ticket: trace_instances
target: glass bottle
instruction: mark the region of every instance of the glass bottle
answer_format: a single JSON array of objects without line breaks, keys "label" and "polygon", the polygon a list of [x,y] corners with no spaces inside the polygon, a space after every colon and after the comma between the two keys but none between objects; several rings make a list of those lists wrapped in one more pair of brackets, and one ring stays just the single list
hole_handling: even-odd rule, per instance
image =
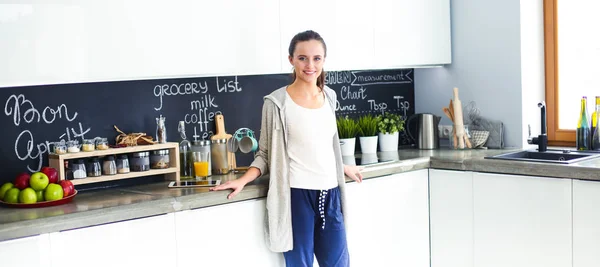
[{"label": "glass bottle", "polygon": [[167,135],[165,123],[165,119],[167,119],[161,115],[160,116],[159,118],[156,118],[157,127],[156,132],[156,140],[157,142],[162,144],[166,143]]},{"label": "glass bottle", "polygon": [[597,114],[600,114],[600,96],[596,96],[596,106],[595,111],[592,117],[592,149],[595,150],[600,150],[600,133],[597,126],[598,125],[598,121],[600,118]]},{"label": "glass bottle", "polygon": [[581,106],[580,115],[577,127],[576,134],[576,144],[577,150],[590,150],[591,146],[590,137],[590,126],[587,113],[587,97],[583,96],[581,100]]},{"label": "glass bottle", "polygon": [[194,177],[192,170],[193,170],[192,166],[191,149],[191,143],[187,140],[185,132],[185,121],[179,121],[178,130],[180,134],[181,140],[179,144],[180,172],[180,179],[190,179]]}]

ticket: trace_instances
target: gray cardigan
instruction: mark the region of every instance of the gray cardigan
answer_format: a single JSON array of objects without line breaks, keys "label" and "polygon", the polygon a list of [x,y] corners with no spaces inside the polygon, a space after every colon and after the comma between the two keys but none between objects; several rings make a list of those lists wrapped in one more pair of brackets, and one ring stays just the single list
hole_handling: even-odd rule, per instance
[{"label": "gray cardigan", "polygon": [[[289,173],[289,164],[290,160],[287,153],[287,145],[288,135],[286,119],[286,86],[276,90],[264,97],[259,148],[254,160],[250,166],[260,169],[261,175],[270,174],[266,208],[265,234],[267,245],[272,252],[285,252],[293,249],[293,242],[291,212],[291,203]],[[346,223],[345,178],[338,136],[336,132],[332,140],[332,147],[336,159],[337,179],[341,194],[342,212]],[[336,92],[325,86],[325,94],[334,114],[336,105]]]}]

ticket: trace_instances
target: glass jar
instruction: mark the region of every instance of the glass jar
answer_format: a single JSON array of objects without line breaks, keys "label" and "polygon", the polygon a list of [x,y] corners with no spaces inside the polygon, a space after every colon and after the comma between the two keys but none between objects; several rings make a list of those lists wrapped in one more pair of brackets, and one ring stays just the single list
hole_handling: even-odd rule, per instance
[{"label": "glass jar", "polygon": [[99,150],[107,150],[109,147],[108,143],[107,138],[96,138],[96,149]]},{"label": "glass jar", "polygon": [[167,149],[163,149],[165,150],[156,150],[151,152],[150,161],[151,169],[164,169],[169,168],[170,164],[169,150]]},{"label": "glass jar", "polygon": [[102,171],[99,159],[96,157],[94,157],[90,159],[87,167],[87,176],[90,177],[97,177],[102,175]]},{"label": "glass jar", "polygon": [[208,164],[208,176],[212,176],[211,148],[211,142],[208,140],[203,140],[201,141],[194,141],[192,147],[193,160],[196,162],[196,157],[201,154],[197,153],[199,152],[208,154],[208,160],[207,158]]},{"label": "glass jar", "polygon": [[130,172],[130,168],[129,161],[127,155],[123,154],[121,155],[119,155],[116,161],[117,173],[122,174],[128,173]]},{"label": "glass jar", "polygon": [[115,157],[111,155],[110,156],[106,156],[104,159],[102,168],[103,174],[104,175],[113,175],[117,174],[117,169],[115,159]]},{"label": "glass jar", "polygon": [[211,141],[211,156],[212,174],[225,174],[229,173],[230,169],[228,158],[227,141],[229,139],[217,139]]},{"label": "glass jar", "polygon": [[73,174],[73,179],[79,179],[86,178],[86,168],[83,159],[77,159],[73,161],[71,165],[71,169]]},{"label": "glass jar", "polygon": [[52,143],[54,147],[54,148],[53,152],[59,155],[68,153],[67,152],[67,146],[65,142],[63,141],[58,141],[60,142],[56,142]]},{"label": "glass jar", "polygon": [[81,146],[77,140],[66,141],[67,148],[67,152],[70,153],[75,153],[80,152],[80,148]]},{"label": "glass jar", "polygon": [[130,161],[130,165],[131,171],[137,172],[144,171],[148,171],[150,168],[150,163],[149,152],[136,152],[138,153],[133,153]]},{"label": "glass jar", "polygon": [[470,129],[469,125],[463,125],[464,129],[463,146],[461,149],[460,144],[460,143],[457,136],[456,135],[456,130],[454,126],[452,126],[452,132],[450,133],[449,142],[450,149],[456,149],[460,150],[465,149],[470,149],[467,145],[466,140],[471,138]]},{"label": "glass jar", "polygon": [[95,140],[93,139],[84,139],[83,142],[82,147],[82,151],[86,152],[90,152],[95,150]]}]

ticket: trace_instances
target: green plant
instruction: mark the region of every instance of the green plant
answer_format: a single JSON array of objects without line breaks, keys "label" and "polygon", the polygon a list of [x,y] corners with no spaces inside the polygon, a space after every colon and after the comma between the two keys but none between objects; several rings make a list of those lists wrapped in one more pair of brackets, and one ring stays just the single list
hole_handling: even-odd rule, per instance
[{"label": "green plant", "polygon": [[385,134],[391,134],[404,130],[404,122],[405,122],[400,116],[400,115],[395,114],[386,112],[384,115],[380,115],[376,118],[378,118],[378,124],[377,122],[379,132]]},{"label": "green plant", "polygon": [[378,124],[378,119],[377,117],[370,114],[360,116],[357,123],[359,128],[359,135],[364,137],[369,136],[374,136],[377,134]]},{"label": "green plant", "polygon": [[343,117],[340,117],[336,120],[338,133],[340,139],[353,138],[357,135],[359,130],[358,125],[354,119],[350,118],[347,116]]}]

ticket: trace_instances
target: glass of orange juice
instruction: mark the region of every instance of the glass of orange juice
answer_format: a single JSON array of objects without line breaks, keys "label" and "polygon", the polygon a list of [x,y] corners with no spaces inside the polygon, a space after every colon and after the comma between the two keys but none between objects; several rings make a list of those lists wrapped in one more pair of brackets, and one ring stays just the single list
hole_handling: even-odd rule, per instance
[{"label": "glass of orange juice", "polygon": [[194,152],[194,167],[195,177],[198,178],[204,178],[208,177],[209,158],[207,157],[209,156],[208,151],[202,151],[200,152]]}]

